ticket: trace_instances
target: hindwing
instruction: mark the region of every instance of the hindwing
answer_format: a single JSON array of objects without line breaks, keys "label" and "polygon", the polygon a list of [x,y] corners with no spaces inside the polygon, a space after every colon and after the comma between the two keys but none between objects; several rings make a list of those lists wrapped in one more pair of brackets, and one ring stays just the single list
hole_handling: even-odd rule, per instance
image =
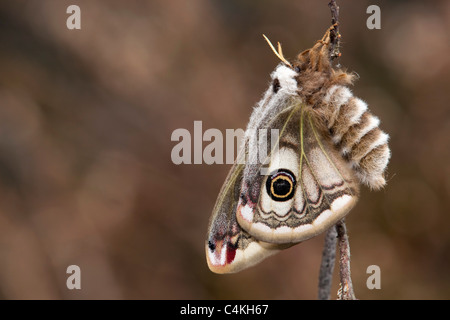
[{"label": "hindwing", "polygon": [[272,122],[271,126],[277,128],[285,128],[280,131],[278,146],[271,151],[268,171],[269,175],[264,176],[259,175],[260,170],[251,170],[244,173],[241,189],[248,192],[241,192],[236,213],[237,221],[242,228],[255,238],[269,243],[297,243],[308,239],[326,230],[343,218],[355,204],[359,193],[359,187],[353,172],[349,166],[338,152],[330,140],[329,135],[324,134],[321,127],[317,125],[315,115],[311,108],[304,105],[298,105],[289,112],[282,113]]}]

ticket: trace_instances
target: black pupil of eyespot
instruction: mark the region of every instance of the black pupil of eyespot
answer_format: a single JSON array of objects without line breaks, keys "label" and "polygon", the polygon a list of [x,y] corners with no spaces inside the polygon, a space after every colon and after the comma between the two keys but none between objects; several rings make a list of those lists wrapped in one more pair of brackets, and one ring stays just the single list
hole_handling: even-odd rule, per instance
[{"label": "black pupil of eyespot", "polygon": [[267,192],[272,199],[276,201],[286,201],[290,199],[294,196],[295,192],[296,181],[294,174],[290,171],[286,169],[279,169],[271,174],[268,178],[266,184],[266,188]]},{"label": "black pupil of eyespot", "polygon": [[280,196],[284,196],[289,193],[291,188],[291,184],[285,179],[279,179],[273,182],[273,188],[275,195]]}]

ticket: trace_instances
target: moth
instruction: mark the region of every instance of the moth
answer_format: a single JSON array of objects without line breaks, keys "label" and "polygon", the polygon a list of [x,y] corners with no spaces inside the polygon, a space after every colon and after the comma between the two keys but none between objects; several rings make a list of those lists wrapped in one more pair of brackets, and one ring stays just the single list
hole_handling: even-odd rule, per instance
[{"label": "moth", "polygon": [[[366,103],[353,95],[348,86],[353,83],[355,76],[332,64],[330,57],[331,52],[330,27],[321,40],[317,41],[313,47],[300,53],[293,61],[287,61],[278,43],[278,51],[267,41],[281,62],[272,73],[270,86],[252,112],[244,137],[241,150],[222,187],[210,218],[205,247],[208,266],[214,273],[233,273],[249,267],[282,250],[309,239],[325,231],[347,215],[357,202],[361,183],[373,189],[380,189],[386,182],[384,174],[390,158],[390,150],[388,146],[388,135],[379,128],[380,120],[370,112]],[[273,134],[271,129],[279,129],[276,144],[268,153],[266,161],[254,161],[263,143],[270,143]],[[260,130],[267,130],[266,138],[259,141],[252,137]],[[263,165],[267,168],[267,174],[261,174]]]}]

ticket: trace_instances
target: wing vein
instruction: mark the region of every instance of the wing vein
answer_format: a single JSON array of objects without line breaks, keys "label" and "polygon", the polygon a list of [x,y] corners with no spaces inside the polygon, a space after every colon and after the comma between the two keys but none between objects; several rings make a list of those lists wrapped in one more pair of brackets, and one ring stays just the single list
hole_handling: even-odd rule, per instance
[{"label": "wing vein", "polygon": [[[304,151],[303,132],[303,115],[304,111],[302,107],[300,118],[300,154],[299,175],[299,183],[302,190],[303,196],[305,203],[306,208],[305,212],[305,216],[308,211],[311,211],[311,206],[309,202],[309,200],[307,196],[306,191],[303,184],[302,168],[304,155],[306,160],[306,156]],[[294,205],[295,207],[295,202]]]}]

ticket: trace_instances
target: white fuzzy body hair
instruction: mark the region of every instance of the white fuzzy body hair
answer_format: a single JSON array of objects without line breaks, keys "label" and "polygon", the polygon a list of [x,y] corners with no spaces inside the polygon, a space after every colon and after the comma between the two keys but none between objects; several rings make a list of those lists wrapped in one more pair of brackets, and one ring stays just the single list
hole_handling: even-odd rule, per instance
[{"label": "white fuzzy body hair", "polygon": [[286,107],[286,101],[297,95],[298,86],[295,77],[298,74],[293,70],[281,63],[272,73],[271,76],[272,82],[277,78],[280,84],[280,88],[276,94],[274,92],[271,84],[264,94],[262,99],[258,103],[254,109],[248,124],[247,129],[256,129],[261,127],[261,123],[264,123],[263,119],[271,118],[270,115],[276,115]]}]

